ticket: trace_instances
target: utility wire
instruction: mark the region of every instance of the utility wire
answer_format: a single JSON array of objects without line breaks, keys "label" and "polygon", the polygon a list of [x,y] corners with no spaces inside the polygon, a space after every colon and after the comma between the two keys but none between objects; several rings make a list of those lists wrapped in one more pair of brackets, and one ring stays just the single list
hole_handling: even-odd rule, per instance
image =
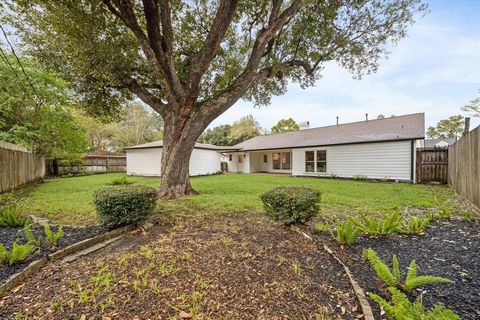
[{"label": "utility wire", "polygon": [[26,95],[30,98],[36,103],[35,99],[32,98],[26,89],[22,82],[17,73],[11,64],[6,54],[3,50],[1,46],[0,47],[0,51],[1,55],[0,56],[5,63],[7,65],[14,76],[15,78],[15,82],[17,82],[20,86]]},{"label": "utility wire", "polygon": [[40,96],[36,90],[30,78],[26,72],[22,64],[13,47],[7,36],[7,35],[2,25],[0,25],[0,29],[1,29],[8,45],[9,45],[12,52],[12,53],[16,59],[22,71],[28,82],[34,93],[37,98],[37,104],[41,104],[42,102],[42,98],[41,100]]}]

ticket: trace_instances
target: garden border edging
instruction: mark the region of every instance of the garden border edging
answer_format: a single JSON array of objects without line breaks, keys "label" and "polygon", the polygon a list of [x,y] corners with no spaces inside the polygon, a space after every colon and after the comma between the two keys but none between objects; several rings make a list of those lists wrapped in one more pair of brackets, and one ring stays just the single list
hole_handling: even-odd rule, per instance
[{"label": "garden border edging", "polygon": [[56,261],[64,257],[75,253],[93,246],[106,240],[114,238],[120,235],[134,230],[137,228],[137,224],[132,224],[97,235],[91,238],[85,239],[61,249],[42,258],[31,262],[25,269],[14,274],[7,279],[6,282],[0,285],[0,297],[12,289],[18,286],[30,276],[35,273],[43,267],[50,261]]},{"label": "garden border edging", "polygon": [[[350,270],[334,253],[328,246],[324,244],[323,249],[333,257],[343,268],[347,276],[359,303],[365,320],[375,320],[371,307],[367,299],[363,289],[360,287],[358,283],[354,278]],[[314,239],[306,233],[302,231],[298,228],[294,227],[295,228],[290,228],[295,231],[311,241],[318,245]]]}]

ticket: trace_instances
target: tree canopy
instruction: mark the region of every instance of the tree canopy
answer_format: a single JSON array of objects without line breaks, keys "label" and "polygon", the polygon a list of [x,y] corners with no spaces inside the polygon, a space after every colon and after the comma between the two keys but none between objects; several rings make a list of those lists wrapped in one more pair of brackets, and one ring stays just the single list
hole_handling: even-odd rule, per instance
[{"label": "tree canopy", "polygon": [[299,129],[299,125],[291,118],[287,118],[289,119],[282,119],[278,121],[276,125],[271,128],[271,133],[278,133],[294,131],[298,131]]},{"label": "tree canopy", "polygon": [[241,119],[235,122],[232,126],[230,132],[228,136],[229,144],[234,145],[244,141],[252,138],[261,134],[262,130],[261,126],[255,118],[251,114],[241,118]]},{"label": "tree canopy", "polygon": [[463,134],[464,130],[464,120],[463,116],[459,115],[451,116],[448,119],[440,120],[435,127],[429,127],[426,133],[428,137],[433,138],[443,138],[441,139],[450,138],[457,138]]},{"label": "tree canopy", "polygon": [[44,70],[30,60],[24,59],[17,60],[12,54],[8,54],[2,49],[0,63],[0,139],[27,147],[37,153],[53,159],[77,159],[88,149],[88,141],[82,128],[73,116],[74,104],[69,92],[68,84],[51,71]]},{"label": "tree canopy", "polygon": [[207,129],[199,138],[199,142],[203,143],[216,145],[223,146],[227,146],[231,145],[229,138],[230,133],[232,125],[226,124],[224,125],[220,125],[213,128]]},{"label": "tree canopy", "polygon": [[0,4],[4,6],[0,19],[15,27],[27,53],[34,56],[47,66],[62,73],[66,80],[72,82],[74,91],[89,112],[105,118],[117,116],[121,105],[135,95],[161,115],[165,124],[161,170],[162,180],[159,194],[167,199],[194,192],[188,177],[189,159],[196,140],[212,121],[242,98],[260,105],[268,104],[272,96],[285,93],[288,84],[294,82],[304,88],[313,85],[321,76],[322,68],[327,61],[335,61],[358,77],[377,70],[380,59],[388,53],[389,48],[405,36],[407,27],[414,22],[416,15],[426,12],[427,7],[419,0],[356,0],[334,1],[302,0],[162,0],[97,0],[85,1],[7,0]]},{"label": "tree canopy", "polygon": [[469,103],[461,108],[462,111],[468,112],[474,117],[480,117],[480,96],[476,98],[471,100]]}]

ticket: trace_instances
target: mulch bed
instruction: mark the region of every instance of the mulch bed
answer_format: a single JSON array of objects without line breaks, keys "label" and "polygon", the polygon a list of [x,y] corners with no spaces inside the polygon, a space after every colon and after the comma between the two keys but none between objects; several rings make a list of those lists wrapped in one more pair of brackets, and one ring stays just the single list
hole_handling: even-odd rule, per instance
[{"label": "mulch bed", "polygon": [[[58,241],[55,247],[49,247],[48,243],[35,254],[31,254],[25,261],[12,265],[0,265],[0,283],[2,283],[8,279],[12,275],[22,270],[26,267],[33,261],[41,258],[60,249],[85,239],[90,238],[98,234],[104,230],[104,227],[95,226],[93,227],[83,228],[63,227],[64,236]],[[23,227],[13,228],[8,228],[0,227],[0,242],[4,245],[7,250],[10,250],[12,245],[16,240],[18,244],[23,244],[27,242],[22,231]],[[44,239],[45,237],[43,226],[36,225],[31,227],[35,237],[42,235]],[[57,231],[58,226],[51,226],[52,233],[53,232]]]},{"label": "mulch bed", "polygon": [[314,243],[288,228],[257,217],[233,216],[196,216],[185,218],[177,218],[173,224],[156,225],[151,229],[128,234],[118,242],[98,252],[68,264],[53,263],[48,265],[24,284],[0,300],[0,313],[9,319],[17,313],[32,319],[79,319],[84,315],[86,319],[101,319],[103,315],[109,319],[281,319],[356,319],[361,316],[359,306],[345,274],[337,262]]},{"label": "mulch bed", "polygon": [[[356,245],[342,249],[337,243],[331,240],[327,240],[329,236],[325,234],[317,235],[316,239],[320,241],[330,241],[330,246],[337,251],[337,255],[348,265],[364,290],[386,296],[386,289],[379,281],[375,281],[376,277],[375,273],[368,263],[363,260],[362,253],[364,248],[373,248],[390,267],[393,254],[397,254],[404,277],[406,274],[408,265],[412,259],[416,259],[418,275],[433,275],[445,277],[453,280],[455,284],[444,284],[428,285],[414,291],[409,295],[413,299],[421,294],[425,306],[431,307],[436,303],[440,302],[457,313],[463,319],[480,319],[480,221],[453,220],[440,220],[433,223],[426,229],[424,235],[394,235],[389,237],[373,238],[363,236],[357,239]],[[370,301],[377,319],[386,318],[380,316],[380,311],[374,302]]]}]

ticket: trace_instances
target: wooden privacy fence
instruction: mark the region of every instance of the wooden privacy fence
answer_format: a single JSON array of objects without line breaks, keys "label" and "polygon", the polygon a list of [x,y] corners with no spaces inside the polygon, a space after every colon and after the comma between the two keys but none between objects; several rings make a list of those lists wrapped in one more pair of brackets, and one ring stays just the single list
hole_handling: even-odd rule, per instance
[{"label": "wooden privacy fence", "polygon": [[444,148],[419,148],[416,152],[416,178],[417,182],[422,183],[428,183],[435,182],[439,183],[446,184],[448,179],[448,149]]},{"label": "wooden privacy fence", "polygon": [[457,193],[461,195],[468,200],[478,208],[480,208],[480,126],[465,135],[460,139],[448,148],[449,157],[448,174],[448,182],[453,186]]},{"label": "wooden privacy fence", "polygon": [[[58,169],[56,173],[58,175],[88,173],[113,172],[126,172],[126,155],[86,155],[80,162],[71,164],[62,163],[61,160],[58,164]],[[51,174],[55,173],[55,162],[49,162],[49,173]]]},{"label": "wooden privacy fence", "polygon": [[43,157],[32,153],[26,148],[5,142],[0,141],[0,193],[5,192],[29,183],[40,180],[45,176],[45,161]]}]

